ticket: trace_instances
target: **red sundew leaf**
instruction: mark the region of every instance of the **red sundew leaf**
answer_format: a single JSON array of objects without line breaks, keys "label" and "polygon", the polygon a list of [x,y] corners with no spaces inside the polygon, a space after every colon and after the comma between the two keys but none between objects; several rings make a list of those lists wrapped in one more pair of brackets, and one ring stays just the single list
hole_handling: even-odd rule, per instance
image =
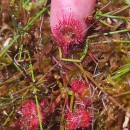
[{"label": "red sundew leaf", "polygon": [[[31,100],[29,101],[25,104],[23,105],[20,112],[22,116],[23,117],[21,117],[11,126],[14,128],[24,129],[33,130],[37,130],[39,127],[39,120],[37,110],[36,104]],[[46,104],[45,101],[42,101],[42,102],[39,107],[40,107],[40,115],[43,122],[45,118],[44,112],[43,114],[42,109],[45,105]]]},{"label": "red sundew leaf", "polygon": [[85,82],[77,80],[74,80],[72,83],[72,91],[80,95],[82,95],[88,88],[88,84]]},{"label": "red sundew leaf", "polygon": [[91,116],[92,118],[91,114],[92,113],[84,109],[76,109],[75,112],[70,112],[68,109],[66,112],[66,118],[67,124],[66,125],[69,130],[73,130],[74,129],[82,127],[80,128],[86,128],[90,126],[91,122]]},{"label": "red sundew leaf", "polygon": [[65,17],[63,21],[59,21],[59,25],[56,25],[54,29],[53,30],[54,33],[53,34],[56,39],[60,44],[60,46],[63,50],[64,54],[67,54],[68,52],[69,47],[72,45],[72,46],[76,44],[78,44],[83,41],[82,32],[83,34],[82,26],[79,21],[74,20],[72,16],[71,15],[69,19],[66,18]]}]

